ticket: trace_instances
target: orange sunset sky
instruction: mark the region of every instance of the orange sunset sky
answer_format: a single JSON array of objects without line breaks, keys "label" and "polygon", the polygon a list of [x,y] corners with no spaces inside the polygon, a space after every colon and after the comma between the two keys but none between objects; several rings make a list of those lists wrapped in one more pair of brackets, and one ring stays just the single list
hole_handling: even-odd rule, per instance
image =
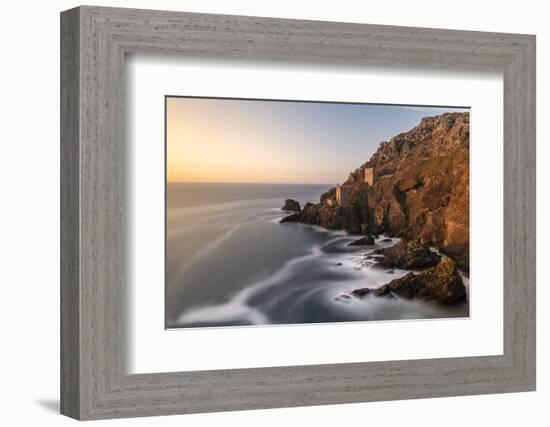
[{"label": "orange sunset sky", "polygon": [[380,142],[417,125],[423,117],[462,109],[441,107],[411,107],[358,104],[275,101],[166,97],[166,120],[167,182],[304,183],[334,183],[346,178],[345,174],[367,160],[377,148]]}]

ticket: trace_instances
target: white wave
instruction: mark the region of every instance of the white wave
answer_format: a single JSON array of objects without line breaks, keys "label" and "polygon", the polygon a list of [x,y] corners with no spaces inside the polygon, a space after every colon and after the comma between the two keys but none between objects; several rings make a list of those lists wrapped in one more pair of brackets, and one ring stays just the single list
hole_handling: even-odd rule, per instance
[{"label": "white wave", "polygon": [[258,309],[253,307],[248,304],[248,300],[257,293],[288,278],[293,268],[300,263],[311,259],[317,257],[321,254],[320,245],[313,246],[309,254],[286,261],[281,268],[274,273],[250,286],[246,287],[237,293],[227,302],[219,304],[189,309],[180,315],[178,323],[182,325],[200,322],[215,322],[245,320],[254,325],[271,323],[267,315]]},{"label": "white wave", "polygon": [[248,305],[234,301],[229,303],[204,307],[186,312],[181,315],[178,321],[181,325],[206,322],[226,322],[246,320],[252,324],[270,324],[269,319],[260,311]]}]

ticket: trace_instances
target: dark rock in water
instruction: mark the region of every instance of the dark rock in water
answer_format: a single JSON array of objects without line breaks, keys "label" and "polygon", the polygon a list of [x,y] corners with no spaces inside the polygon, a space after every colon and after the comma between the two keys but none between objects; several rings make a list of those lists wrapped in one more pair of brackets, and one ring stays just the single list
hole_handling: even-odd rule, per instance
[{"label": "dark rock in water", "polygon": [[359,288],[361,289],[356,289],[351,292],[352,295],[357,298],[361,298],[360,299],[368,295],[373,292],[373,290],[369,288]]},{"label": "dark rock in water", "polygon": [[283,208],[282,206],[282,210],[297,212],[300,213],[301,209],[299,202],[293,199],[286,199]]},{"label": "dark rock in water", "polygon": [[364,256],[365,261],[366,260],[375,261],[379,262],[383,260],[383,256],[379,255],[373,255],[372,253]]},{"label": "dark rock in water", "polygon": [[362,288],[352,291],[351,294],[355,297],[361,299],[371,294],[378,297],[382,297],[390,299],[397,299],[397,297],[390,292],[379,293],[377,288],[372,288],[374,289],[368,288]]},{"label": "dark rock in water", "polygon": [[299,222],[300,218],[300,214],[298,213],[296,213],[285,217],[280,220],[280,223],[295,222]]},{"label": "dark rock in water", "polygon": [[340,262],[335,265],[337,266],[341,266],[344,264]]},{"label": "dark rock in water", "polygon": [[412,240],[402,240],[395,245],[391,247],[375,251],[378,254],[383,254],[384,258],[379,263],[380,266],[388,268],[417,269],[432,267],[438,264],[441,258],[439,255],[431,251],[428,245]]},{"label": "dark rock in water", "polygon": [[373,236],[368,236],[361,238],[352,242],[347,245],[349,246],[358,246],[373,245],[375,244],[375,240]]},{"label": "dark rock in water", "polygon": [[385,238],[381,240],[381,242],[388,243],[392,242],[393,240],[390,238]]},{"label": "dark rock in water", "polygon": [[444,258],[439,264],[418,274],[413,273],[409,273],[403,277],[394,280],[376,289],[365,288],[352,291],[352,295],[361,298],[370,293],[379,297],[398,296],[402,298],[411,299],[415,298],[427,301],[436,302],[443,305],[450,305],[467,301],[466,290],[461,277],[454,262],[449,258]]},{"label": "dark rock in water", "polygon": [[346,294],[343,294],[339,296],[334,298],[334,300],[340,302],[349,303],[351,298],[350,296]]},{"label": "dark rock in water", "polygon": [[394,274],[394,271],[393,270],[390,270],[386,271],[386,274]]}]

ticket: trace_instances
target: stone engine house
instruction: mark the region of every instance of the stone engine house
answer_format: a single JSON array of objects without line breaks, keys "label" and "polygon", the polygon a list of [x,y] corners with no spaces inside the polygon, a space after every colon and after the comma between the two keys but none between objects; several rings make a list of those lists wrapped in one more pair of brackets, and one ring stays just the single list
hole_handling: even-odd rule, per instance
[{"label": "stone engine house", "polygon": [[[336,188],[335,201],[337,205],[342,205],[347,204],[350,187],[348,184],[342,184],[344,185],[337,184]],[[366,167],[361,169],[359,173],[359,177],[356,177],[355,179],[368,184],[372,186],[374,183],[374,178],[375,176],[373,167]],[[333,201],[331,199],[326,202],[330,205],[333,205]]]},{"label": "stone engine house", "polygon": [[348,188],[344,185],[343,187],[339,184],[337,184],[336,189],[336,203],[337,205],[341,205],[346,203],[348,199]]},{"label": "stone engine house", "polygon": [[367,183],[372,186],[374,182],[374,169],[371,167],[365,167],[364,170],[364,182]]}]

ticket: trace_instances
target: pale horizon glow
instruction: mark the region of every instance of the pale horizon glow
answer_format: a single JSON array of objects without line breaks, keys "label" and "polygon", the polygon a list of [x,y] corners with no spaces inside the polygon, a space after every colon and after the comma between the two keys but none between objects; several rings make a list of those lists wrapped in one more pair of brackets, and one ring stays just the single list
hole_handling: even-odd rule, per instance
[{"label": "pale horizon glow", "polygon": [[335,103],[174,97],[166,97],[166,141],[167,181],[171,183],[235,183],[296,184],[331,184],[345,181],[349,173],[368,160],[381,143],[400,133],[414,128],[423,117],[437,115],[452,111],[467,111],[468,108],[405,106]]}]

